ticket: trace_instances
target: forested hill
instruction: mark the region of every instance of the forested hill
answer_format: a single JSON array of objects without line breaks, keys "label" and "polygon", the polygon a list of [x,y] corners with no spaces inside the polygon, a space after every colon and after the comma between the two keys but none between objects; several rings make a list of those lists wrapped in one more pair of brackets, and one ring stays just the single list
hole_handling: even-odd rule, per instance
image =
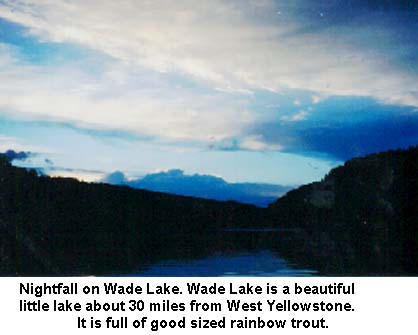
[{"label": "forested hill", "polygon": [[[266,209],[230,202],[221,202],[132,189],[128,187],[83,183],[72,179],[41,177],[34,172],[12,166],[6,156],[0,156],[0,275],[84,275],[134,271],[141,265],[164,259],[203,257],[217,251],[235,247],[225,232],[231,228],[269,227],[292,228],[278,234],[269,233],[270,245],[295,262],[319,270],[321,274],[350,275],[418,275],[418,146],[407,150],[391,151],[354,159],[333,170],[320,182],[309,184],[289,192]],[[264,247],[266,240],[254,241],[251,236],[246,240],[240,240],[240,245]]]},{"label": "forested hill", "polygon": [[35,172],[13,167],[5,156],[0,156],[0,274],[19,275],[72,275],[110,273],[137,269],[140,264],[148,263],[165,257],[170,258],[180,257],[191,258],[208,253],[225,228],[241,226],[255,226],[261,223],[260,216],[260,209],[251,205],[244,205],[232,202],[221,202],[132,189],[128,187],[83,183],[69,178],[53,178],[37,176]]},{"label": "forested hill", "polygon": [[282,250],[299,261],[315,266],[327,274],[418,274],[418,147],[413,147],[406,150],[389,151],[351,160],[340,167],[333,169],[322,181],[303,186],[288,193],[270,206],[268,210],[270,224],[295,228],[296,232],[290,241],[284,244]]}]

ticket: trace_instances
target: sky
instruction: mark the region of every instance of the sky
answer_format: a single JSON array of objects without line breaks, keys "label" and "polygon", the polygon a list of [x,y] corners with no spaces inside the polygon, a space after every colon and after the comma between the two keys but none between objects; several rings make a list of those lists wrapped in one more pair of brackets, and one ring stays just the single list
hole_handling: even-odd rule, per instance
[{"label": "sky", "polygon": [[221,177],[229,182],[248,182],[297,185],[319,180],[332,168],[353,157],[418,144],[418,4],[413,1],[368,0],[328,1],[298,0],[213,0],[209,1],[179,0],[64,1],[56,0],[0,0],[0,152],[9,149],[36,152],[23,165],[43,168],[49,175],[70,176],[89,181],[97,180],[114,171],[122,171],[127,177],[136,178],[150,173],[180,169],[187,174],[205,174]]}]

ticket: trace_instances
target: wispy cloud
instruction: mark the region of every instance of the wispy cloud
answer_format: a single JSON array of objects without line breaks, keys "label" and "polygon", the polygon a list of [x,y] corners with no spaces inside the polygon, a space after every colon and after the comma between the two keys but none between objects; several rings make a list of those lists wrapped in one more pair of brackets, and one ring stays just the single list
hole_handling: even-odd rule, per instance
[{"label": "wispy cloud", "polygon": [[318,104],[321,100],[322,99],[318,96],[314,95],[313,97],[312,95],[312,103],[314,104]]},{"label": "wispy cloud", "polygon": [[300,111],[294,114],[290,115],[286,115],[282,117],[281,118],[282,121],[295,122],[302,121],[306,119],[309,113],[307,111],[301,110]]},{"label": "wispy cloud", "polygon": [[237,149],[247,150],[254,151],[277,151],[283,149],[283,147],[279,144],[268,143],[263,139],[262,135],[254,135],[250,136],[246,136],[241,140]]},{"label": "wispy cloud", "polygon": [[[307,172],[311,181],[329,168],[326,154],[345,159],[355,154],[416,143],[417,130],[410,127],[416,119],[418,103],[418,67],[416,63],[418,39],[415,33],[417,10],[400,6],[380,5],[378,1],[368,1],[369,7],[359,0],[346,1],[280,0],[146,1],[127,0],[121,1],[0,0],[0,27],[6,26],[0,41],[0,116],[16,124],[9,129],[0,123],[0,131],[9,137],[3,149],[32,150],[31,145],[44,145],[57,154],[50,156],[58,165],[76,170],[97,168],[109,171],[130,166],[129,170],[145,172],[179,167],[189,172],[208,172],[235,178],[240,169],[239,180],[272,180],[282,173],[300,178]],[[324,162],[313,176],[309,170],[292,168],[294,164],[304,164],[313,156]],[[395,137],[380,136],[383,123]],[[267,171],[260,169],[261,162],[269,167]],[[292,170],[279,171],[280,164]],[[359,148],[357,137],[366,142]],[[32,53],[39,55],[35,62]],[[45,148],[32,151],[46,152]]]},{"label": "wispy cloud", "polygon": [[[418,106],[417,74],[399,66],[396,59],[408,52],[408,43],[403,43],[398,55],[393,52],[388,57],[372,48],[380,43],[387,47],[392,42],[400,43],[390,25],[391,13],[381,12],[379,21],[369,14],[367,22],[362,11],[352,13],[351,21],[342,26],[331,20],[325,29],[320,20],[329,17],[335,17],[338,6],[320,6],[317,13],[312,12],[312,2],[298,1],[291,5],[269,0],[260,2],[251,0],[237,1],[216,0],[205,3],[187,0],[173,2],[164,0],[115,2],[107,1],[22,1],[4,1],[0,9],[0,17],[28,27],[33,35],[47,41],[76,43],[104,53],[130,64],[135,64],[161,72],[184,74],[226,90],[266,90],[279,91],[284,87],[307,90],[321,94],[353,96],[370,96],[387,103]],[[363,40],[368,37],[372,47],[357,42]],[[282,15],[276,15],[279,9]],[[307,8],[311,8],[307,15]]]},{"label": "wispy cloud", "polygon": [[40,146],[32,144],[13,136],[10,136],[4,135],[0,133],[0,152],[4,152],[8,150],[22,151],[41,152],[45,152],[45,147]]},{"label": "wispy cloud", "polygon": [[198,89],[179,86],[173,87],[163,83],[163,75],[154,75],[144,83],[142,78],[146,76],[145,70],[138,69],[133,71],[121,63],[104,64],[100,75],[87,71],[88,63],[81,67],[46,67],[23,63],[19,58],[19,54],[3,43],[0,58],[0,66],[3,70],[0,85],[0,111],[21,120],[38,120],[54,122],[68,122],[80,127],[98,129],[115,129],[130,132],[135,134],[163,139],[180,141],[184,140],[206,142],[211,139],[221,140],[228,137],[239,135],[248,124],[254,121],[254,116],[245,108],[245,100],[239,97],[232,99],[222,92],[212,92],[208,93]]}]

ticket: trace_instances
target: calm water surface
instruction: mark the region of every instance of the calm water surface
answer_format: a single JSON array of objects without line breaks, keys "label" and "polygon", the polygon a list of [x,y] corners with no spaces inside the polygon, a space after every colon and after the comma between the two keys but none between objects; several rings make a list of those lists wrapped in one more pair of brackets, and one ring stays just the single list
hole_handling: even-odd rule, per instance
[{"label": "calm water surface", "polygon": [[215,238],[211,237],[206,242],[210,241],[207,255],[196,257],[202,249],[200,245],[188,248],[190,257],[175,256],[177,250],[168,250],[172,257],[165,256],[151,264],[139,266],[137,270],[125,276],[164,277],[199,277],[237,276],[311,276],[317,273],[314,269],[305,268],[291,263],[281,256],[277,248],[285,231],[276,229],[251,229],[241,228],[237,229],[225,230]]},{"label": "calm water surface", "polygon": [[183,277],[181,276],[191,277],[198,276],[205,277],[209,276],[213,277],[218,276],[308,276],[315,275],[316,271],[308,269],[302,269],[288,263],[283,259],[274,253],[268,250],[231,255],[218,255],[196,260],[171,260],[163,261],[145,268],[137,273],[131,274],[135,276],[144,276],[155,277],[164,276]]}]

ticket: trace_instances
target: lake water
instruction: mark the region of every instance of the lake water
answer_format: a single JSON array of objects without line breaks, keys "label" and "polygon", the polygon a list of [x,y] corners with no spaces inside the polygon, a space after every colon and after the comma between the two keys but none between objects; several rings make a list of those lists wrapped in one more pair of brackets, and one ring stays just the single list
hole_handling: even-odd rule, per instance
[{"label": "lake water", "polygon": [[202,277],[233,276],[273,276],[277,277],[288,276],[311,276],[317,274],[314,270],[298,268],[297,266],[289,264],[283,259],[271,251],[266,250],[248,253],[244,253],[232,255],[217,255],[195,260],[167,260],[144,268],[136,273],[131,275],[135,276],[158,277],[162,276],[166,277],[191,277],[198,276]]},{"label": "lake water", "polygon": [[199,256],[203,246],[199,244],[193,247],[187,246],[189,252],[187,257],[176,255],[176,250],[169,250],[170,257],[166,255],[159,260],[147,265],[139,265],[138,270],[126,275],[131,276],[162,277],[198,277],[237,276],[311,276],[317,273],[314,269],[305,268],[291,263],[281,256],[277,248],[286,232],[278,229],[242,229],[225,230],[215,238],[212,236],[206,240],[206,253]]}]

